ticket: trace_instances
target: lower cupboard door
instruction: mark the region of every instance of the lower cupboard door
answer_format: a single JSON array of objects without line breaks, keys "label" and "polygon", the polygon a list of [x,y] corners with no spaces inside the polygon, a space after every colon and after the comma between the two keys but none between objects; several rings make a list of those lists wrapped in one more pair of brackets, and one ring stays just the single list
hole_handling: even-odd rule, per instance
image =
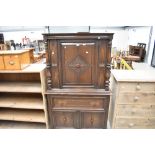
[{"label": "lower cupboard door", "polygon": [[52,128],[78,128],[77,120],[77,116],[76,112],[72,111],[52,111],[52,125],[51,123]]},{"label": "lower cupboard door", "polygon": [[81,112],[81,118],[82,128],[98,128],[96,129],[102,128],[106,128],[106,123],[105,119],[106,121],[105,116],[106,118],[105,112],[101,111],[102,112],[90,111],[92,112],[88,111],[84,111],[86,112]]}]

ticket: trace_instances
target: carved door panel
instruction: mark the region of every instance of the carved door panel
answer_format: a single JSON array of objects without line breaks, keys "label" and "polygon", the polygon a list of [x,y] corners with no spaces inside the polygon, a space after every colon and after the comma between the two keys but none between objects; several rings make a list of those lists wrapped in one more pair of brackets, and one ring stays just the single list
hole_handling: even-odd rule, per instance
[{"label": "carved door panel", "polygon": [[81,118],[82,124],[82,128],[106,128],[105,116],[105,112],[103,111],[83,111],[85,112],[81,112]]},{"label": "carved door panel", "polygon": [[72,110],[64,110],[60,109],[62,110],[53,110],[52,113],[52,128],[78,128],[78,120],[76,112]]},{"label": "carved door panel", "polygon": [[94,62],[95,58],[94,57],[95,47],[95,43],[61,43],[62,59],[62,84],[65,85],[75,85],[73,86],[80,85],[90,86],[94,85],[94,66],[95,68]]}]

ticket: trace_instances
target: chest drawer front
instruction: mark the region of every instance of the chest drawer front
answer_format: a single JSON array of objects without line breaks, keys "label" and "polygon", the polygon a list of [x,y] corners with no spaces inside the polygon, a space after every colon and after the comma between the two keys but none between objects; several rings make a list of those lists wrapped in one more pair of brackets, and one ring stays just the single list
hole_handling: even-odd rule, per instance
[{"label": "chest drawer front", "polygon": [[75,111],[71,111],[59,110],[61,111],[57,110],[53,110],[55,111],[52,111],[52,128],[77,128],[77,120],[76,116],[77,116]]},{"label": "chest drawer front", "polygon": [[148,83],[150,82],[144,83],[135,83],[137,82],[133,83],[135,82],[131,83],[133,82],[128,83],[122,82],[124,83],[120,83],[120,92],[155,92],[155,83]]},{"label": "chest drawer front", "polygon": [[116,118],[115,128],[129,128],[138,129],[151,128],[155,128],[155,118],[150,118],[152,119],[146,118]]},{"label": "chest drawer front", "polygon": [[3,71],[4,67],[3,56],[0,56],[0,69],[2,69]]},{"label": "chest drawer front", "polygon": [[88,112],[82,112],[82,128],[106,128],[105,117],[105,113],[104,111],[98,112],[90,112],[86,111]]},{"label": "chest drawer front", "polygon": [[77,108],[81,109],[83,108],[98,109],[102,109],[106,107],[106,99],[102,98],[104,99],[100,99],[86,98],[66,98],[68,99],[64,98],[54,98],[52,101],[52,105],[53,109],[58,108],[74,108],[79,109]]},{"label": "chest drawer front", "polygon": [[4,59],[5,69],[10,70],[14,69],[12,70],[17,69],[17,70],[21,69],[20,63],[19,60],[19,56],[17,55],[9,55],[11,56],[7,55],[3,57],[5,58]]},{"label": "chest drawer front", "polygon": [[118,104],[147,104],[147,103],[151,104],[155,104],[155,93],[120,93],[120,95],[118,97]]},{"label": "chest drawer front", "polygon": [[140,116],[138,117],[148,117],[152,116],[150,117],[155,117],[155,105],[150,105],[146,104],[144,105],[118,105],[116,115],[119,116],[136,117]]}]

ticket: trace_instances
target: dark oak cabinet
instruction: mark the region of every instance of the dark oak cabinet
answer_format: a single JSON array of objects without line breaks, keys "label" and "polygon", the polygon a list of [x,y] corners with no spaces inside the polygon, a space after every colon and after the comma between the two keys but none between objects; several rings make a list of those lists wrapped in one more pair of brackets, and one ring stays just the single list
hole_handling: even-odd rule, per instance
[{"label": "dark oak cabinet", "polygon": [[47,55],[47,62],[46,81],[47,87],[46,94],[48,102],[48,108],[50,128],[106,128],[110,95],[109,86],[111,54],[111,46],[113,34],[107,33],[67,33],[57,34],[43,34],[44,38]]}]

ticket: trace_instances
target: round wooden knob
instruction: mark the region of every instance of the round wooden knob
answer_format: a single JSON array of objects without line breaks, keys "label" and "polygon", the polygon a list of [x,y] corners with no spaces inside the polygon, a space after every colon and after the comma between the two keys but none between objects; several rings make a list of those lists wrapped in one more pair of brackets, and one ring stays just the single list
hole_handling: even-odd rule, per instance
[{"label": "round wooden knob", "polygon": [[76,64],[76,68],[80,68],[82,66],[80,64]]},{"label": "round wooden knob", "polygon": [[127,124],[130,126],[128,127],[132,127],[136,124],[132,123]]},{"label": "round wooden knob", "polygon": [[140,90],[141,88],[138,84],[136,87],[136,90]]},{"label": "round wooden knob", "polygon": [[11,65],[14,65],[16,63],[13,61],[9,61],[10,66]]},{"label": "round wooden knob", "polygon": [[138,101],[139,97],[135,96],[134,99],[135,102]]}]

